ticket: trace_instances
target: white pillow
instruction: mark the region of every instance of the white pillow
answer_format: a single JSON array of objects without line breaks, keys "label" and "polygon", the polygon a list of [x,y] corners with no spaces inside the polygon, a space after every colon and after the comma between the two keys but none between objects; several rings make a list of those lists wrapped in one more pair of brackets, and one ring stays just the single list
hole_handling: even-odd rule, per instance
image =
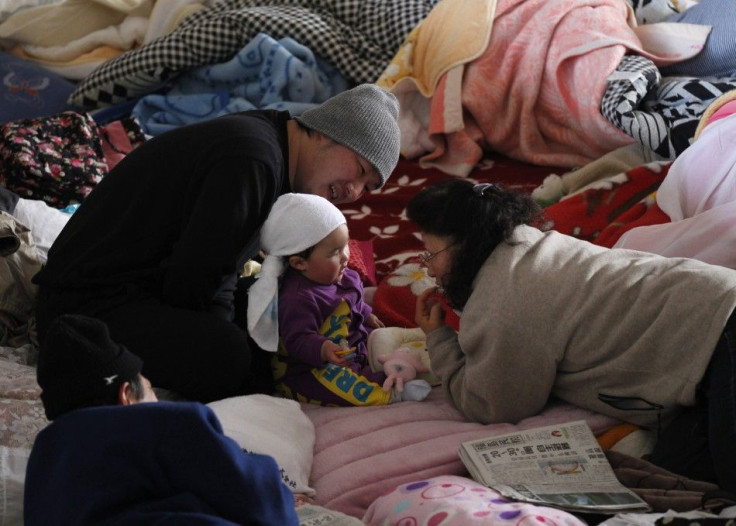
[{"label": "white pillow", "polygon": [[55,208],[51,207],[42,200],[36,200],[20,198],[12,214],[18,221],[30,229],[31,235],[42,263],[46,263],[48,251],[55,240],[66,224],[71,215]]},{"label": "white pillow", "polygon": [[258,394],[229,398],[207,404],[214,412],[221,422],[225,435],[236,441],[241,447],[249,452],[271,455],[282,470],[283,481],[293,493],[302,493],[312,497],[316,492],[309,486],[309,478],[312,466],[315,440],[315,430],[311,421],[301,409],[299,403],[293,400]]},{"label": "white pillow", "polygon": [[31,449],[0,446],[0,495],[2,495],[2,506],[0,506],[0,524],[10,526],[23,524],[23,508],[25,473]]},{"label": "white pillow", "polygon": [[37,7],[45,5],[53,5],[60,4],[66,0],[0,0],[0,22],[5,20],[15,13],[24,9]]}]

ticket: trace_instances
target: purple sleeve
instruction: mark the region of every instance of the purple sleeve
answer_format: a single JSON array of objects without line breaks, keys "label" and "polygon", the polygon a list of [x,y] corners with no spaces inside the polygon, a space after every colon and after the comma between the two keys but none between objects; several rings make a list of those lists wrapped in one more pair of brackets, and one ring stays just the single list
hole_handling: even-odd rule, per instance
[{"label": "purple sleeve", "polygon": [[368,335],[372,332],[373,328],[367,325],[366,319],[372,312],[372,307],[364,301],[363,286],[358,273],[348,267],[345,272],[341,285],[345,291],[345,296],[351,298],[351,308],[353,316],[350,328],[350,345],[356,347],[357,352],[367,357],[367,343]]},{"label": "purple sleeve", "polygon": [[322,345],[327,338],[319,333],[319,329],[324,321],[325,317],[318,303],[308,289],[301,288],[297,290],[296,285],[290,278],[290,274],[286,273],[280,289],[278,303],[279,333],[283,343],[288,351],[289,355],[303,363],[315,366],[322,365],[321,350]]},{"label": "purple sleeve", "polygon": [[[362,316],[364,322],[367,317],[372,313],[372,307],[365,301],[363,285],[358,272],[353,270],[354,269],[346,268],[344,276],[344,282],[352,288],[354,289],[358,299],[354,308],[358,314]],[[370,333],[371,327],[366,327]]]}]

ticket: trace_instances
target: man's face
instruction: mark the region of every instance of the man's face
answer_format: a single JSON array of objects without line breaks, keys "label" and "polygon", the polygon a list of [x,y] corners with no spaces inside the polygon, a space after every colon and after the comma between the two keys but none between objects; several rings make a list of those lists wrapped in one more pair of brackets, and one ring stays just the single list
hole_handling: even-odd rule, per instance
[{"label": "man's face", "polygon": [[294,192],[315,194],[327,199],[334,204],[349,203],[357,200],[366,192],[376,189],[381,186],[381,178],[373,166],[365,159],[350,149],[316,133],[313,145],[305,155],[300,156],[299,164],[296,168],[293,188]]},{"label": "man's face", "polygon": [[135,402],[138,403],[157,402],[158,400],[154,390],[150,381],[145,377],[141,375],[143,390],[143,396]]}]

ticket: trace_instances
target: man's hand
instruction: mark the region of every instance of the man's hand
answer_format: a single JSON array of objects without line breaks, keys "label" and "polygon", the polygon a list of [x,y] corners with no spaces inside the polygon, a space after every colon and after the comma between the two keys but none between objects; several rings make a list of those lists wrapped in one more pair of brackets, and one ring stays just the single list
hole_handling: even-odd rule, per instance
[{"label": "man's hand", "polygon": [[446,312],[438,300],[431,296],[437,292],[437,287],[424,291],[416,300],[415,321],[425,334],[427,334],[441,327],[446,325],[444,320]]}]

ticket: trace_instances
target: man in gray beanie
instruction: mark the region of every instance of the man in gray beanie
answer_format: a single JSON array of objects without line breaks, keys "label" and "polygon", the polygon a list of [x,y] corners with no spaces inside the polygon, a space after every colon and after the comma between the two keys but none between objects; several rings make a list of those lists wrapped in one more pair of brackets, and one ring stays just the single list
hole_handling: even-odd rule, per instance
[{"label": "man in gray beanie", "polygon": [[377,171],[381,179],[381,186],[385,183],[393,170],[399,158],[399,148],[397,119],[398,115],[398,103],[393,95],[373,85],[365,84],[332,98],[319,107],[305,112],[300,116],[295,118],[301,124],[352,150],[367,160]]},{"label": "man in gray beanie", "polygon": [[108,326],[111,336],[144,361],[143,373],[157,386],[201,402],[257,392],[274,392],[268,358],[248,336],[244,311],[235,301],[247,298],[238,279],[245,263],[259,252],[259,231],[277,197],[290,192],[319,195],[336,204],[351,202],[386,183],[399,158],[398,100],[389,92],[368,83],[346,91],[294,119],[288,112],[261,110],[238,113],[174,129],[150,139],[123,158],[95,188],[71,218],[49,251],[47,264],[33,279],[39,286],[36,314],[39,337],[43,338],[53,318],[68,312],[101,318]]}]

